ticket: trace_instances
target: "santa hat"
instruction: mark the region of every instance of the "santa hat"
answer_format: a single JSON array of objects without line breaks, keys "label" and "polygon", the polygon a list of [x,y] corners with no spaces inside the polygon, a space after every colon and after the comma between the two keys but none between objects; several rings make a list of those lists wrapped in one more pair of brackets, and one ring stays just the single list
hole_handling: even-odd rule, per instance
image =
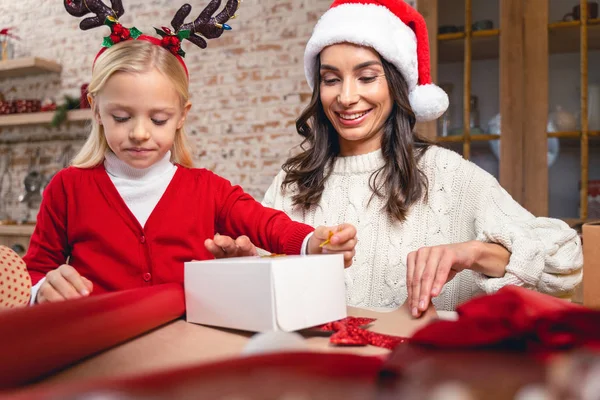
[{"label": "santa hat", "polygon": [[428,121],[436,119],[446,111],[449,103],[447,94],[440,88],[431,82],[428,36],[424,19],[415,9],[401,0],[335,0],[328,11],[320,18],[306,47],[304,57],[304,65],[306,78],[312,89],[315,70],[317,66],[316,60],[322,49],[333,44],[346,42],[373,48],[385,59],[398,69],[408,84],[410,105],[419,121]]}]

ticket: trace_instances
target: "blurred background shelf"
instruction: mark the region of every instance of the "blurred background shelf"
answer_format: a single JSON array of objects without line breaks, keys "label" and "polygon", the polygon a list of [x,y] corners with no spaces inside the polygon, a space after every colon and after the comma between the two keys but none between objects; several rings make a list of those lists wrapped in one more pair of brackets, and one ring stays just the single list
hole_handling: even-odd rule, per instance
[{"label": "blurred background shelf", "polygon": [[28,58],[22,58],[0,61],[0,78],[10,78],[47,73],[60,73],[62,70],[62,66],[54,61],[36,57],[30,57]]},{"label": "blurred background shelf", "polygon": [[[581,21],[569,21],[552,23],[548,25],[549,41],[549,54],[576,53],[580,51],[580,37]],[[499,29],[472,31],[472,60],[486,60],[499,58],[499,37],[501,33]],[[464,61],[464,40],[466,36],[464,32],[457,33],[438,34],[438,59],[439,63],[447,63],[460,62]],[[588,20],[588,50],[600,50],[600,18]]]},{"label": "blurred background shelf", "polygon": [[[54,111],[48,112],[28,113],[4,115],[0,116],[0,127],[5,127],[27,125],[46,124],[50,124],[54,116]],[[92,112],[91,109],[83,109],[81,110],[77,110],[69,111],[67,115],[67,122],[83,122],[91,120],[92,116]]]}]

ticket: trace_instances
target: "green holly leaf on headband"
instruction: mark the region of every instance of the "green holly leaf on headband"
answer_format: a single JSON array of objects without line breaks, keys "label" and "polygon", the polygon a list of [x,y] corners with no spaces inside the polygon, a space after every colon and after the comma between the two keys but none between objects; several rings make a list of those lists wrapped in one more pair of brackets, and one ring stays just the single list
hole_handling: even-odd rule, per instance
[{"label": "green holly leaf on headband", "polygon": [[161,36],[162,37],[168,36],[168,34],[162,30],[157,28],[154,28],[157,34]]},{"label": "green holly leaf on headband", "polygon": [[189,38],[191,34],[191,31],[189,30],[182,30],[177,32],[177,37],[181,40],[183,40]]},{"label": "green holly leaf on headband", "polygon": [[134,27],[133,26],[130,30],[130,34],[131,36],[134,40],[138,38],[138,37],[142,35],[142,32],[136,28]]},{"label": "green holly leaf on headband", "polygon": [[111,47],[114,45],[113,41],[109,38],[111,37],[104,37],[102,45],[102,47],[110,48]]},{"label": "green holly leaf on headband", "polygon": [[185,58],[185,52],[180,48],[177,53],[179,56],[183,58],[184,56]]}]

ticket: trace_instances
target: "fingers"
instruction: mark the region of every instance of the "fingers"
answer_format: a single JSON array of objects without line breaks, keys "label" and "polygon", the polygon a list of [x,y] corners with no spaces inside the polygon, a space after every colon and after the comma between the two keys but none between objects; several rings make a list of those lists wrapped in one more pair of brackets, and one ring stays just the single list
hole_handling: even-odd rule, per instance
[{"label": "fingers", "polygon": [[226,255],[223,249],[216,244],[213,239],[206,239],[204,243],[206,249],[217,259],[226,257]]},{"label": "fingers", "polygon": [[241,236],[234,240],[231,237],[217,234],[213,239],[206,239],[204,243],[207,250],[212,253],[215,258],[223,258],[249,256],[257,256],[258,252],[256,248],[247,236]]},{"label": "fingers", "polygon": [[[81,275],[77,271],[76,269],[69,265],[62,265],[59,269],[61,274],[69,284],[69,288],[65,290],[70,291],[72,287],[76,290],[77,294],[75,297],[83,296],[87,296],[91,293],[87,288],[86,284]],[[58,288],[54,284],[53,285],[57,290]],[[63,292],[59,290],[61,293]]]},{"label": "fingers", "polygon": [[357,232],[355,227],[350,224],[342,224],[335,227],[334,226],[332,230],[335,234],[331,237],[330,242],[333,246],[342,244],[354,241],[354,245],[356,242],[356,236]]},{"label": "fingers", "polygon": [[223,235],[216,234],[213,239],[206,239],[204,244],[206,249],[212,253],[215,258],[225,258],[235,256],[236,251],[237,247],[234,241],[231,237]]},{"label": "fingers", "polygon": [[82,278],[87,289],[90,294],[93,290],[93,283],[88,279],[84,277],[82,277]]},{"label": "fingers", "polygon": [[[353,262],[355,254],[355,250],[353,249],[350,251],[345,251],[342,253],[344,258],[344,267],[347,268],[351,266]],[[331,251],[324,250],[323,253],[327,254],[336,253]]]},{"label": "fingers", "polygon": [[40,288],[37,295],[37,300],[36,298],[37,303],[54,302],[64,301],[66,299],[62,295],[57,292],[48,282],[44,282]]},{"label": "fingers", "polygon": [[223,252],[227,255],[235,255],[237,252],[237,246],[235,242],[230,236],[220,235],[216,234],[213,240],[215,244],[221,248]]},{"label": "fingers", "polygon": [[235,240],[235,243],[241,254],[241,255],[246,256],[257,256],[258,254],[256,248],[247,236],[244,235],[239,237]]},{"label": "fingers", "polygon": [[321,226],[315,229],[313,236],[314,239],[316,239],[323,250],[327,250],[328,253],[339,252],[352,251],[355,247],[357,243],[356,232],[357,234],[356,228],[350,224],[343,224],[333,227],[327,227]]},{"label": "fingers", "polygon": [[439,264],[433,284],[431,291],[431,297],[437,297],[441,292],[443,285],[450,280],[456,275],[456,271],[452,271],[453,261],[451,257],[442,257]]},{"label": "fingers", "polygon": [[54,302],[77,298],[89,295],[93,289],[93,285],[91,281],[81,276],[72,266],[67,265],[63,265],[55,270],[48,273],[44,282],[41,286],[37,296],[37,303],[50,302]]},{"label": "fingers", "polygon": [[347,268],[351,266],[354,260],[354,258],[356,254],[356,250],[354,248],[352,251],[348,252],[344,252],[345,263],[345,267]]},{"label": "fingers", "polygon": [[433,247],[428,252],[424,270],[421,277],[420,290],[417,307],[419,312],[425,311],[429,307],[431,296],[431,290],[438,271],[440,261],[444,253],[443,249],[439,247]]},{"label": "fingers", "polygon": [[446,245],[440,246],[424,247],[415,252],[410,253],[407,258],[407,301],[410,312],[414,317],[418,317],[429,307],[432,297],[438,296],[441,292],[443,285],[455,276],[456,272],[453,268],[457,260],[456,252],[450,247]]},{"label": "fingers", "polygon": [[421,294],[421,280],[426,266],[429,253],[430,249],[426,247],[418,249],[416,256],[412,282],[411,287],[411,296],[409,299],[409,303],[411,314],[415,317],[420,316],[420,312],[418,308],[419,299]]},{"label": "fingers", "polygon": [[414,277],[414,273],[417,255],[416,251],[412,251],[414,252],[409,253],[407,259],[407,273],[406,280],[407,296],[407,300],[410,312],[412,313],[411,300],[412,302],[412,290]]},{"label": "fingers", "polygon": [[320,253],[328,254],[341,253],[343,254],[345,268],[351,267],[356,253],[355,248],[358,241],[356,237],[356,228],[350,224],[342,224],[337,226],[331,227],[320,226],[316,228],[309,242],[309,254]]}]

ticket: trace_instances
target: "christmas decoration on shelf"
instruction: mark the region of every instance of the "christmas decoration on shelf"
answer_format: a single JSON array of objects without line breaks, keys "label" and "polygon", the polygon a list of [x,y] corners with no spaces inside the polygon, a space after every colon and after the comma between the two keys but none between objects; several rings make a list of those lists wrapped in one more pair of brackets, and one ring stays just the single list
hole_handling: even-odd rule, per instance
[{"label": "christmas decoration on shelf", "polygon": [[55,112],[52,120],[50,124],[53,127],[57,127],[67,120],[68,111],[75,110],[80,108],[80,98],[76,97],[73,97],[66,95],[64,97],[64,103],[56,106]]},{"label": "christmas decoration on shelf", "polygon": [[15,29],[12,27],[8,27],[0,29],[0,61],[3,61],[14,58],[14,47],[13,40],[19,40],[20,38],[11,32]]}]

